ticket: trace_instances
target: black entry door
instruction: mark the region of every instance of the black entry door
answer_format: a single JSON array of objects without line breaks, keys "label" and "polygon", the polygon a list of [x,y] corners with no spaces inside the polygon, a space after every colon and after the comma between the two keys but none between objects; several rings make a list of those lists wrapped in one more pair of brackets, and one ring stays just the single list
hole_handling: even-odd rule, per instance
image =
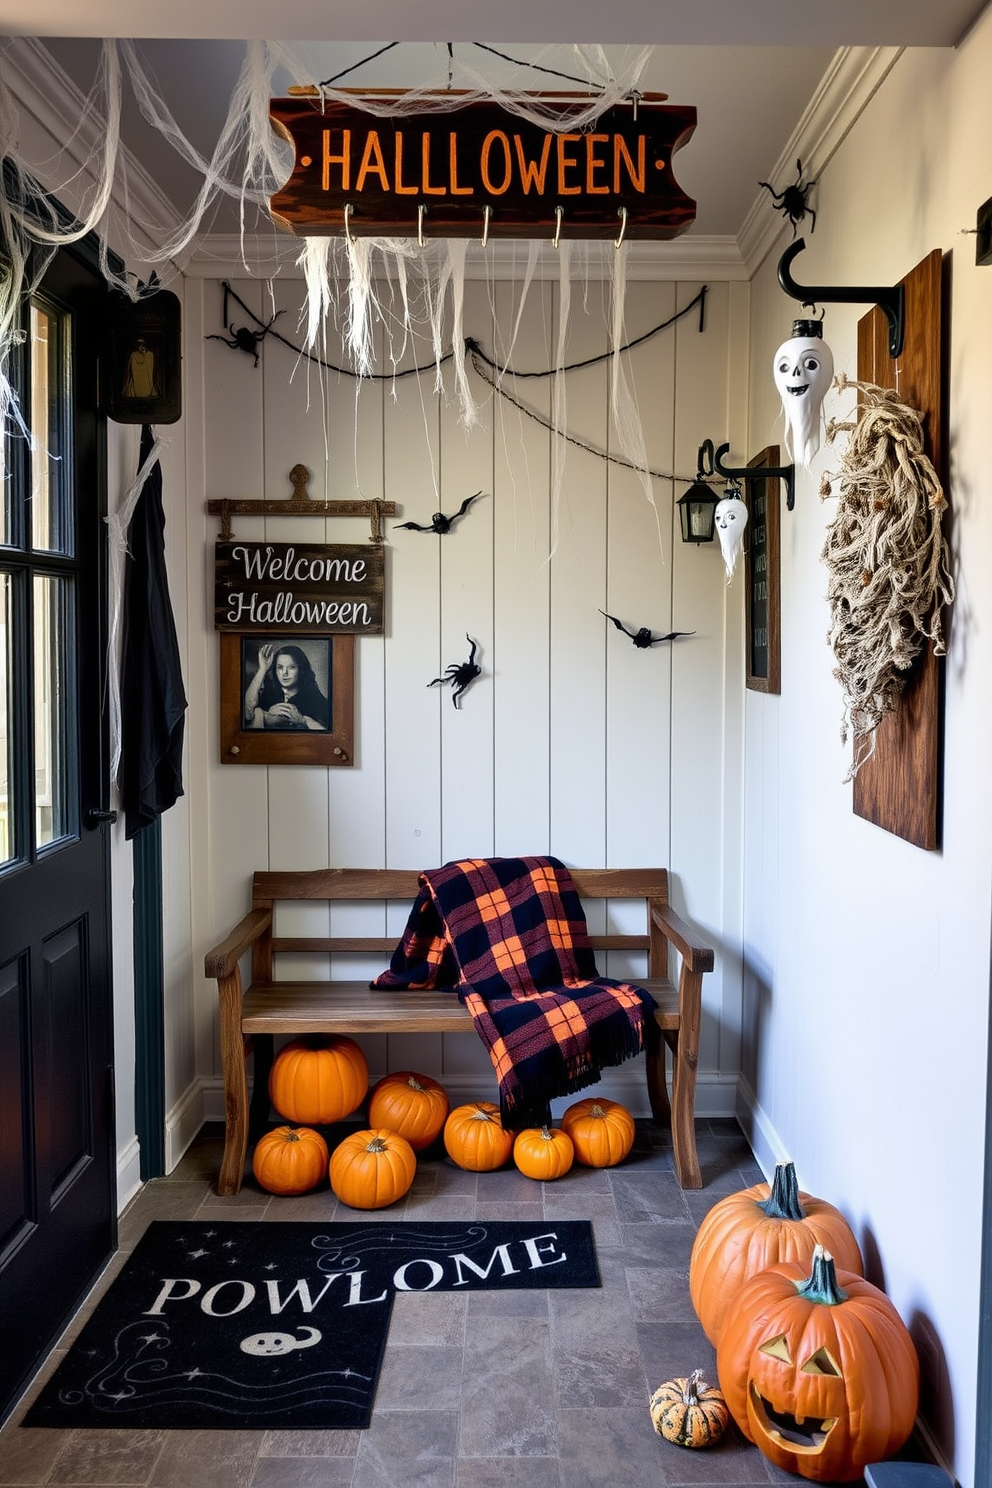
[{"label": "black entry door", "polygon": [[3,444],[0,532],[0,1419],[4,1415],[115,1244],[116,1227],[107,826],[101,824],[105,690],[103,686],[105,509],[104,443],[96,402],[100,281],[82,255],[61,251],[24,309],[24,338],[12,366],[29,438],[9,425]]}]

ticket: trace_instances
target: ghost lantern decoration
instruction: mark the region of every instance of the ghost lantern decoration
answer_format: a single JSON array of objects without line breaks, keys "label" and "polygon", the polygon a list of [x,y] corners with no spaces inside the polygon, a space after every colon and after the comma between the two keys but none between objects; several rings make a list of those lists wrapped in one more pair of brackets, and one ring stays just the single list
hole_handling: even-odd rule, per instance
[{"label": "ghost lantern decoration", "polygon": [[792,337],[781,345],[775,353],[773,367],[775,383],[781,398],[787,429],[787,443],[794,460],[807,470],[820,445],[820,418],[822,403],[833,376],[833,362],[832,353],[822,337],[822,323],[817,320],[806,319],[793,321]]},{"label": "ghost lantern decoration", "polygon": [[743,543],[744,533],[748,518],[748,509],[742,498],[740,486],[732,483],[726,487],[725,496],[716,504],[714,520],[727,573],[727,583],[731,581]]}]

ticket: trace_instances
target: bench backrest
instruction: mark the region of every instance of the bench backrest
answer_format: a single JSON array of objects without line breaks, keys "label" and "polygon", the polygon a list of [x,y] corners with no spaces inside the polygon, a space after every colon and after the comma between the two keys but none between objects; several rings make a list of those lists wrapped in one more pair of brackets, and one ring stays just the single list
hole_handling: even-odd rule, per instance
[{"label": "bench backrest", "polygon": [[[253,878],[253,909],[274,911],[279,902],[401,903],[410,908],[420,887],[417,870],[365,869],[327,869],[304,871],[257,871]],[[668,871],[663,868],[629,869],[569,869],[576,889],[585,906],[596,900],[643,901],[645,911],[643,933],[598,933],[590,923],[590,938],[595,951],[648,952],[648,977],[667,976],[667,942],[652,922],[651,905],[664,906],[668,903]],[[357,954],[390,958],[399,938],[395,933],[389,936],[309,936],[273,934],[260,937],[253,947],[253,981],[271,981],[273,954]]]}]

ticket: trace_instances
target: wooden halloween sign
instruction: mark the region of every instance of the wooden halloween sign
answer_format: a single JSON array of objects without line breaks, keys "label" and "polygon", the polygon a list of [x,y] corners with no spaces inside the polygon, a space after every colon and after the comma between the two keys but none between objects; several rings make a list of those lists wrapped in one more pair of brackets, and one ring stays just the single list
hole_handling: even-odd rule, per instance
[{"label": "wooden halloween sign", "polygon": [[316,90],[300,90],[300,95],[270,101],[272,126],[295,147],[295,164],[288,182],[270,198],[270,212],[279,224],[297,235],[400,236],[478,238],[670,239],[684,232],[695,219],[695,202],[682,191],[673,175],[672,158],[696,129],[696,107],[664,105],[657,94],[605,110],[592,129],[567,130],[568,97],[560,103],[566,125],[552,131],[490,102],[471,102],[444,112],[379,116],[338,100],[321,99]]}]

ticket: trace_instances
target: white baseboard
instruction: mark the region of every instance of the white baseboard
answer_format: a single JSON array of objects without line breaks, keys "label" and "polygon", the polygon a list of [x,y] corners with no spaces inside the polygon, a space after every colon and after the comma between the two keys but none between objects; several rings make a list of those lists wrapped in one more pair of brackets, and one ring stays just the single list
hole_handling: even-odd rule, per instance
[{"label": "white baseboard", "polygon": [[[166,1115],[165,1146],[165,1172],[171,1173],[195,1138],[205,1121],[215,1119],[224,1120],[223,1086],[221,1081],[207,1081],[200,1079],[192,1083]],[[208,1087],[215,1084],[219,1090],[221,1115],[215,1118],[206,1112],[206,1094]]]},{"label": "white baseboard", "polygon": [[142,1185],[140,1173],[140,1145],[135,1134],[117,1154],[117,1211],[119,1216],[139,1191]]},{"label": "white baseboard", "polygon": [[789,1154],[783,1141],[761,1106],[753,1090],[743,1076],[738,1079],[737,1100],[735,1113],[761,1169],[769,1181],[777,1163],[789,1160]]}]

